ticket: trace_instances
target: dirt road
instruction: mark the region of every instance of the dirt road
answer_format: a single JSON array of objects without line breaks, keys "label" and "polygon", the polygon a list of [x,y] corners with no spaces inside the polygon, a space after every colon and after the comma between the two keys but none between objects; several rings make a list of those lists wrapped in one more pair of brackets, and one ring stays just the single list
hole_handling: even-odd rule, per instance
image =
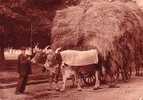
[{"label": "dirt road", "polygon": [[80,92],[78,91],[74,88],[68,88],[65,92],[61,92],[63,93],[54,90],[52,91],[48,91],[48,83],[41,84],[35,85],[31,85],[27,86],[27,89],[25,94],[21,95],[16,95],[14,94],[15,88],[3,89],[0,90],[0,100],[143,100],[143,77],[134,77],[136,78],[132,78],[129,82],[125,83],[119,83],[120,88],[108,88],[108,86],[107,85],[103,86],[102,85],[102,89],[96,90],[92,90],[92,87],[85,88]]}]

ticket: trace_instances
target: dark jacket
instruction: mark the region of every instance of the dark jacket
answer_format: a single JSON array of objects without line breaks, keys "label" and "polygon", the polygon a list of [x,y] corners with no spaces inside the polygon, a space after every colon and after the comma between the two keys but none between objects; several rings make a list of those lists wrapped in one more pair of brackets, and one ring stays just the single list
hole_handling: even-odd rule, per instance
[{"label": "dark jacket", "polygon": [[18,57],[18,64],[17,69],[19,74],[23,76],[25,76],[32,73],[31,65],[31,61],[29,59],[28,61],[28,56],[26,55],[20,54]]}]

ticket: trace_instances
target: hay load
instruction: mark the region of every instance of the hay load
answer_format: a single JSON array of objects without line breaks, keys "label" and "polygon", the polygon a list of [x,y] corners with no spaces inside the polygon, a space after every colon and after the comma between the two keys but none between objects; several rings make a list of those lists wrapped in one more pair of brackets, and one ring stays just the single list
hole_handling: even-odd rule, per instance
[{"label": "hay load", "polygon": [[[81,5],[70,7],[69,8],[57,11],[53,24],[51,41],[52,43],[52,47],[54,48],[61,47],[65,49],[73,49],[86,50],[92,48],[98,48],[101,53],[105,58],[110,51],[110,53],[112,58],[118,65],[129,66],[132,62],[134,63],[143,61],[143,33],[142,35],[143,29],[143,14],[138,7],[132,3],[110,2],[85,2],[87,3]],[[139,60],[136,59],[141,59]]]}]

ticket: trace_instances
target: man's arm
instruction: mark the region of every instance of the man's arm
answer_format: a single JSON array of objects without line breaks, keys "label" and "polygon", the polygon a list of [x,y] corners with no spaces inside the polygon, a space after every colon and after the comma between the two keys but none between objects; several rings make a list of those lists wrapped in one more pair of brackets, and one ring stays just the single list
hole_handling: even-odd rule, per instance
[{"label": "man's arm", "polygon": [[30,58],[29,58],[25,56],[21,56],[20,58],[20,62],[21,64],[25,64],[30,62]]}]

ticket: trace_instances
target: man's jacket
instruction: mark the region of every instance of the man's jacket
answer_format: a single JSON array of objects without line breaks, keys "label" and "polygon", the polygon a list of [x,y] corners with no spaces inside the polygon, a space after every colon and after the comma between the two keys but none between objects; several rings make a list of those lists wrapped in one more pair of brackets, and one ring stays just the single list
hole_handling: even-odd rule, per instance
[{"label": "man's jacket", "polygon": [[18,58],[18,64],[17,69],[19,74],[23,76],[27,75],[32,73],[31,64],[30,60],[28,60],[28,56],[26,55],[20,54]]}]

